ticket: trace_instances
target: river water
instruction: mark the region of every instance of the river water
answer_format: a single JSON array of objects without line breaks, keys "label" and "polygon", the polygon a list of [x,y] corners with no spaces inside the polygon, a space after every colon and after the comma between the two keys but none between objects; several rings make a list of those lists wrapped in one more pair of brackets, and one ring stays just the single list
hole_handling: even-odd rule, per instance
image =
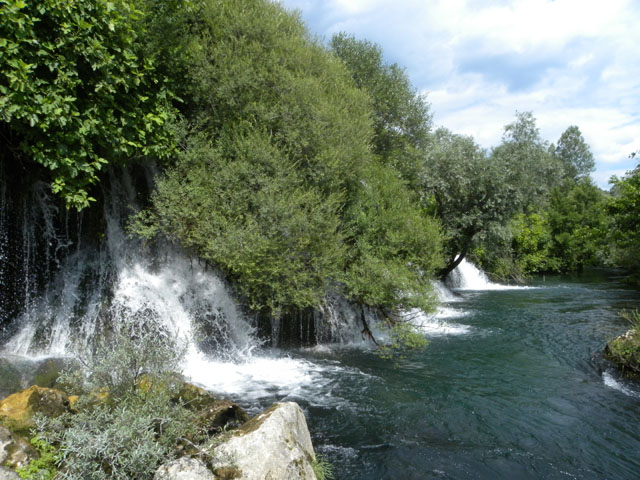
[{"label": "river water", "polygon": [[[524,287],[508,287],[489,283],[478,270],[465,262],[453,277],[454,293],[437,284],[443,304],[435,317],[418,317],[420,330],[431,340],[428,348],[395,362],[379,358],[374,349],[354,335],[351,343],[283,351],[268,347],[257,338],[249,320],[237,310],[223,283],[179,256],[159,268],[152,268],[135,258],[118,266],[109,319],[151,317],[168,331],[191,341],[184,371],[191,381],[240,403],[253,414],[277,401],[297,401],[304,409],[317,451],[334,465],[336,480],[421,479],[640,479],[640,384],[620,378],[600,354],[606,340],[624,332],[628,326],[617,312],[640,307],[637,291],[630,290],[614,272],[598,271],[577,278],[547,277]],[[88,265],[80,258],[62,271],[61,294],[52,293],[17,321],[16,333],[0,349],[0,397],[30,384],[41,359],[68,355],[68,339],[88,337],[101,317],[86,307],[76,319],[67,312],[77,310],[69,299],[82,298],[72,280]],[[198,347],[196,322],[200,317],[212,320],[209,330],[223,345],[213,355]],[[80,335],[72,332],[74,323],[80,326]]]},{"label": "river water", "polygon": [[[288,382],[265,389],[253,402],[245,402],[250,409],[283,399],[298,401],[305,409],[316,449],[334,465],[336,479],[616,479],[640,479],[640,385],[619,378],[600,354],[605,341],[628,328],[617,311],[639,307],[637,292],[627,289],[618,278],[601,271],[574,279],[553,277],[535,282],[531,288],[503,289],[491,284],[488,291],[460,291],[457,300],[448,304],[426,331],[431,341],[427,349],[395,363],[383,360],[368,348],[320,347],[293,352],[286,360],[296,365]],[[248,384],[245,394],[252,392]]]}]

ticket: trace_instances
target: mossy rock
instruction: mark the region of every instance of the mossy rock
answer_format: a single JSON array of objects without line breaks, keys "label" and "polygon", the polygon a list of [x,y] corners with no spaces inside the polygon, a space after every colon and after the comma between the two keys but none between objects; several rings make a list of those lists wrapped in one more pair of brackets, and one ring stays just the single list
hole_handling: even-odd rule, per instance
[{"label": "mossy rock", "polygon": [[193,411],[201,411],[207,408],[216,402],[217,400],[212,394],[201,388],[186,382],[182,382],[177,392],[173,397],[174,401],[178,402],[186,408]]},{"label": "mossy rock", "polygon": [[13,394],[0,401],[0,421],[9,428],[14,431],[21,432],[25,432],[34,427],[34,415],[41,414],[50,417],[55,417],[69,411],[69,401],[67,396],[64,392],[54,389],[41,387],[34,385],[25,390]]},{"label": "mossy rock", "polygon": [[613,361],[624,374],[631,377],[640,378],[640,333],[635,328],[628,331],[624,334],[608,342],[605,351],[606,357]]},{"label": "mossy rock", "polygon": [[239,406],[232,402],[224,400],[220,400],[214,402],[202,409],[199,416],[198,423],[210,434],[220,433],[225,430],[238,428],[249,420],[248,414]]}]

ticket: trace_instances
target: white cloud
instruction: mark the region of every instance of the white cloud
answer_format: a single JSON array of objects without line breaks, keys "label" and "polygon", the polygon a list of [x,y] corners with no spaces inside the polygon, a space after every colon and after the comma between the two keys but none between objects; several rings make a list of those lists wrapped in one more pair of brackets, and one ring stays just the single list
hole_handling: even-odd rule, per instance
[{"label": "white cloud", "polygon": [[596,157],[598,170],[595,176],[603,187],[611,172],[624,171],[635,166],[627,154],[640,149],[640,58],[636,53],[640,41],[640,3],[633,0],[495,0],[282,0],[285,6],[299,8],[313,32],[327,36],[338,31],[345,31],[381,44],[388,60],[403,65],[417,88],[428,93],[436,123],[457,132],[472,135],[484,147],[495,145],[500,141],[503,126],[513,120],[514,111],[533,111],[544,139],[555,142],[566,127],[574,124],[579,126]]}]

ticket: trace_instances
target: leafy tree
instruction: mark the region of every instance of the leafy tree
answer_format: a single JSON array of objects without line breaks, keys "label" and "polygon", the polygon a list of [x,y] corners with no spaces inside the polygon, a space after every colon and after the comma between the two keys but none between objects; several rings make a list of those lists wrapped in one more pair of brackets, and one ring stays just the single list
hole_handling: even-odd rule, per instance
[{"label": "leafy tree", "polygon": [[405,71],[396,64],[385,64],[381,47],[366,40],[358,40],[344,33],[333,35],[329,47],[346,65],[351,73],[357,87],[367,92],[372,105],[374,126],[373,149],[382,159],[385,164],[395,167],[401,174],[404,180],[414,189],[424,154],[430,143],[431,116],[426,98],[415,91]]},{"label": "leafy tree", "polygon": [[554,153],[562,163],[565,171],[565,178],[576,179],[587,177],[595,168],[594,157],[577,126],[569,126],[562,134],[555,148]]},{"label": "leafy tree", "polygon": [[[179,25],[188,25],[182,39],[190,64],[180,66],[184,72],[180,94],[188,104],[181,106],[186,120],[180,128],[180,153],[158,181],[151,208],[140,215],[134,230],[147,236],[161,234],[177,242],[225,273],[252,309],[273,312],[320,305],[328,292],[337,291],[352,299],[391,309],[418,302],[418,297],[429,289],[428,275],[436,268],[440,238],[437,223],[424,214],[393,165],[379,166],[379,158],[371,150],[373,115],[367,94],[356,87],[344,64],[310,37],[299,17],[286,13],[280,5],[264,0],[201,0],[185,11]],[[159,22],[152,28],[161,30],[170,26]],[[169,62],[160,67],[173,68]]]},{"label": "leafy tree", "polygon": [[454,134],[443,128],[436,130],[433,146],[427,155],[423,182],[427,192],[433,196],[436,212],[444,227],[447,240],[447,263],[440,274],[444,277],[464,259],[469,250],[476,235],[508,220],[513,210],[513,204],[509,198],[510,190],[504,166],[498,157],[487,157],[486,153],[469,137]]},{"label": "leafy tree", "polygon": [[180,155],[176,163],[159,181],[153,197],[153,218],[142,218],[137,230],[142,232],[144,223],[151,222],[154,226],[147,236],[159,230],[223,271],[254,309],[268,308],[274,311],[285,305],[316,306],[345,263],[338,213],[340,195],[325,196],[316,188],[307,185],[292,159],[272,144],[268,135],[250,130],[243,132],[230,128],[214,146],[201,136],[190,135],[185,152]]},{"label": "leafy tree", "polygon": [[550,256],[557,267],[561,271],[573,271],[580,270],[585,266],[605,263],[604,255],[606,234],[609,229],[609,223],[605,208],[607,203],[607,199],[602,191],[587,177],[576,181],[568,181],[565,186],[557,188],[551,194],[547,216],[553,240],[553,246]]},{"label": "leafy tree", "polygon": [[615,263],[630,269],[636,276],[640,266],[640,167],[636,167],[624,177],[620,178],[614,176],[610,181],[613,185],[612,191],[612,200],[608,207],[608,211],[612,216],[612,224],[611,239],[613,246],[613,258]]},{"label": "leafy tree", "polygon": [[373,163],[368,166],[360,192],[347,212],[349,231],[352,236],[353,248],[349,249],[347,271],[345,277],[348,295],[357,302],[391,311],[406,310],[417,307],[425,311],[431,310],[434,304],[430,279],[431,275],[441,262],[441,242],[438,223],[418,206],[391,167]]},{"label": "leafy tree", "polygon": [[40,1],[0,0],[0,133],[16,160],[21,154],[50,170],[53,191],[64,198],[68,207],[84,208],[92,201],[87,189],[98,180],[98,172],[109,162],[147,155],[162,157],[171,149],[171,134],[166,127],[171,111],[167,103],[168,94],[161,81],[155,74],[152,59],[143,55],[141,40],[143,33],[140,13],[133,2],[124,0],[95,0],[80,2],[69,0],[44,0]]}]

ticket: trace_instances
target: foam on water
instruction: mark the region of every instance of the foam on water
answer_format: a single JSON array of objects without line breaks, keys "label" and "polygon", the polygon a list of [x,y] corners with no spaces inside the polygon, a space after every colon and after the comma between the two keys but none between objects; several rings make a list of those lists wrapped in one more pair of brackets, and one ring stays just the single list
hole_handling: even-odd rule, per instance
[{"label": "foam on water", "polygon": [[427,314],[420,310],[416,309],[410,311],[405,314],[405,318],[412,324],[417,331],[423,333],[428,336],[457,335],[468,334],[472,328],[467,325],[453,323],[443,320],[446,318],[459,318],[465,316],[468,312],[440,306],[435,314]]},{"label": "foam on water", "polygon": [[635,391],[626,386],[615,378],[609,371],[605,371],[602,375],[603,379],[603,383],[608,387],[616,390],[628,396],[636,398],[640,398],[640,392]]}]

